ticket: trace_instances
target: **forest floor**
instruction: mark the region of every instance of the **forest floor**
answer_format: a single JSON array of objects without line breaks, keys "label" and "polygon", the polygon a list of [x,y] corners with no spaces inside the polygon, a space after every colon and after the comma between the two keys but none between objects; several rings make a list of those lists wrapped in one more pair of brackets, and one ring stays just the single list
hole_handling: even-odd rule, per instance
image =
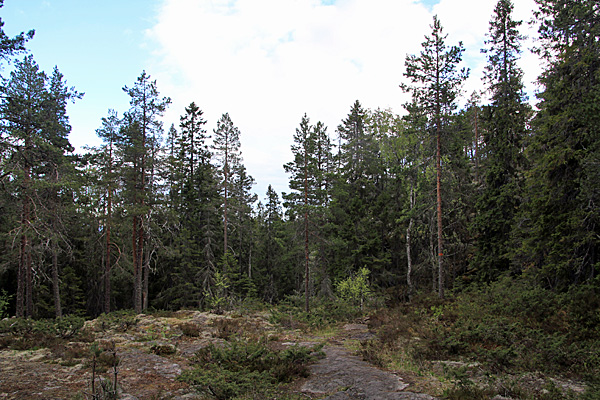
[{"label": "forest floor", "polygon": [[203,399],[193,386],[176,378],[185,370],[190,368],[190,360],[195,352],[211,343],[218,345],[237,335],[249,337],[268,337],[270,347],[281,349],[292,345],[309,346],[322,343],[324,356],[310,366],[311,376],[296,381],[286,387],[286,391],[307,399],[433,399],[429,395],[417,392],[431,387],[431,383],[410,374],[405,376],[376,368],[355,355],[360,340],[370,339],[373,335],[364,323],[339,325],[313,334],[308,334],[299,329],[282,328],[269,323],[267,313],[258,313],[252,316],[232,315],[218,315],[193,311],[180,311],[163,316],[141,315],[116,318],[101,318],[86,322],[77,341],[65,341],[32,350],[1,349],[0,354],[0,399],[93,399],[91,387],[94,360],[90,348],[92,343],[97,343],[100,349],[114,349],[119,361],[115,363],[111,351],[97,352],[95,389],[114,380],[115,364],[120,392],[119,399]]},{"label": "forest floor", "polygon": [[[522,398],[548,399],[553,397],[544,388],[548,380],[546,376],[528,375],[510,378],[541,396],[500,396],[496,390],[494,394],[465,397],[465,389],[473,393],[474,386],[460,387],[461,382],[484,383],[490,376],[479,364],[455,361],[424,362],[423,366],[415,366],[414,361],[396,363],[388,369],[378,367],[364,360],[376,346],[385,357],[385,327],[394,328],[389,324],[376,328],[379,323],[376,316],[358,318],[350,323],[326,324],[309,329],[293,320],[277,323],[268,311],[235,311],[220,315],[195,311],[179,311],[136,315],[129,313],[112,313],[87,322],[72,338],[43,341],[32,331],[23,337],[11,338],[6,334],[0,334],[0,399],[42,399],[93,400],[110,399],[110,386],[116,377],[120,400],[199,399],[309,399],[348,400],[403,399],[501,399]],[[251,395],[233,396],[212,396],[181,376],[193,371],[195,379],[215,379],[196,371],[209,370],[211,362],[197,356],[199,350],[211,347],[230,348],[241,342],[263,343],[271,350],[282,353],[287,349],[306,347],[320,355],[308,366],[309,374],[277,388],[277,394],[261,395],[258,383]],[[575,393],[584,393],[585,385],[577,382],[553,380],[553,384],[572,394],[564,398],[576,398]],[[461,391],[448,395],[458,384]],[[495,385],[505,384],[498,380]],[[455,371],[462,371],[459,377]],[[252,375],[250,382],[258,375]]]}]

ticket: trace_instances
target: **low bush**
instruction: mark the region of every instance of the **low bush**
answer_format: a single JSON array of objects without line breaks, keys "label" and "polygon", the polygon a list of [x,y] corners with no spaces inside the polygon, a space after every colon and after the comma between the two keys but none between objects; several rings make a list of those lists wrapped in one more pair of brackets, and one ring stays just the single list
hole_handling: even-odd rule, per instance
[{"label": "low bush", "polygon": [[[525,375],[538,373],[592,382],[600,375],[600,300],[596,286],[584,285],[565,293],[553,292],[517,278],[505,278],[488,285],[475,285],[442,301],[432,296],[415,298],[411,304],[404,304],[395,309],[381,310],[370,316],[370,328],[378,330],[375,339],[362,343],[361,352],[364,358],[381,366],[432,369],[437,360],[476,362],[487,376]],[[484,399],[489,388],[457,384],[445,394],[449,398]],[[530,398],[540,398],[537,394]]]},{"label": "low bush", "polygon": [[303,300],[297,296],[291,296],[271,309],[271,315],[270,322],[280,325],[285,328],[290,329],[300,329],[305,331],[319,329],[342,322],[350,322],[362,318],[366,315],[367,311],[361,309],[350,301],[342,300],[326,300],[316,299],[311,302],[310,309],[310,313],[305,311]]},{"label": "low bush", "polygon": [[186,322],[182,324],[181,323],[180,328],[181,330],[183,335],[189,337],[199,337],[202,331],[200,325],[190,322]]},{"label": "low bush", "polygon": [[114,330],[118,332],[125,332],[134,327],[138,324],[139,320],[137,316],[133,310],[119,310],[107,314],[105,313],[101,315],[97,318],[97,329],[101,331]]},{"label": "low bush", "polygon": [[280,385],[291,381],[296,378],[308,376],[307,364],[313,360],[315,352],[319,352],[321,348],[310,348],[294,346],[283,351],[276,351],[269,348],[264,341],[248,341],[234,340],[222,347],[211,345],[198,351],[192,360],[194,368],[186,371],[179,378],[195,386],[200,393],[211,398],[222,400],[237,398],[255,398],[252,396],[261,396],[278,391]]},{"label": "low bush", "polygon": [[83,318],[76,316],[66,316],[61,318],[37,320],[21,318],[13,318],[0,321],[0,336],[2,339],[0,342],[0,347],[8,347],[19,350],[24,350],[49,347],[53,346],[59,341],[72,338],[79,333],[84,324]]}]

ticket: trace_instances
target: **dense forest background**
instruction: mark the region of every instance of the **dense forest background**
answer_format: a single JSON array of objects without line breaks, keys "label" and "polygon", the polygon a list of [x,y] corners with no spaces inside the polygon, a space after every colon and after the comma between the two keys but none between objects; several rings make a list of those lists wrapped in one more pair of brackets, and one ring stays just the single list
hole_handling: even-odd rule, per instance
[{"label": "dense forest background", "polygon": [[300,113],[292,150],[294,157],[284,167],[289,176],[289,192],[278,194],[270,186],[262,203],[252,191],[253,179],[245,169],[240,148],[240,131],[226,112],[210,133],[200,105],[192,103],[182,111],[180,121],[165,128],[162,116],[171,101],[159,92],[158,85],[145,70],[133,84],[122,87],[130,98],[130,110],[109,110],[96,129],[104,144],[77,154],[70,144],[67,104],[82,98],[56,67],[50,75],[42,71],[25,48],[34,31],[11,38],[0,32],[0,56],[14,66],[3,82],[0,109],[0,314],[42,318],[73,314],[92,316],[118,309],[163,309],[227,307],[249,298],[275,303],[292,296],[305,296],[305,308],[310,309],[311,300],[335,297],[348,278],[368,278],[370,286],[386,301],[410,301],[417,293],[434,292],[441,298],[474,285],[487,285],[504,278],[525,283],[529,286],[580,297],[592,325],[600,320],[600,283],[597,273],[600,261],[600,34],[598,0],[539,0],[537,51],[546,64],[535,109],[525,94],[519,64],[522,22],[513,20],[511,0],[499,0],[491,17],[484,50],[488,62],[481,93],[468,94],[468,101],[462,101],[461,85],[470,71],[460,68],[464,50],[461,43],[450,44],[436,16],[418,54],[406,56],[402,90],[413,95],[402,116],[381,109],[367,110],[357,100],[337,127],[331,128]]}]

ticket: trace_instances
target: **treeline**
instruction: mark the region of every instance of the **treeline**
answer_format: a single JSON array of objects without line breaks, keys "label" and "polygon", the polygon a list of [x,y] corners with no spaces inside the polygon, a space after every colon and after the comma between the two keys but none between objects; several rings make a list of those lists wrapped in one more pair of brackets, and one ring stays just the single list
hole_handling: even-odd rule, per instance
[{"label": "treeline", "polygon": [[[492,16],[483,51],[487,57],[483,95],[474,93],[464,107],[458,108],[462,84],[470,72],[460,67],[464,50],[461,43],[450,45],[436,16],[418,54],[406,56],[403,90],[413,95],[402,117],[387,110],[365,110],[357,100],[332,135],[325,125],[302,115],[294,136],[293,159],[283,167],[289,176],[290,193],[277,194],[270,186],[262,203],[252,191],[254,179],[247,173],[240,149],[240,131],[226,112],[209,134],[201,108],[192,102],[166,133],[161,118],[170,101],[146,72],[124,90],[130,97],[130,109],[121,113],[110,109],[97,131],[103,145],[76,155],[68,140],[70,128],[65,105],[83,96],[68,86],[57,67],[50,77],[40,70],[31,55],[17,61],[3,85],[0,161],[0,289],[10,315],[33,317],[59,316],[65,313],[95,315],[117,309],[132,308],[139,313],[148,308],[221,307],[249,297],[275,303],[290,295],[305,296],[307,310],[313,297],[333,297],[338,281],[367,272],[371,285],[390,298],[405,301],[418,292],[433,291],[443,298],[447,289],[459,290],[472,282],[489,283],[507,275],[560,292],[583,284],[600,291],[597,270],[600,259],[600,33],[598,1],[536,0],[539,6],[535,16],[540,25],[537,51],[546,64],[537,110],[531,108],[524,90],[519,59],[522,48],[521,22],[513,20],[511,0],[499,0]],[[2,33],[2,55],[6,60],[23,51],[32,32],[11,39]]]}]

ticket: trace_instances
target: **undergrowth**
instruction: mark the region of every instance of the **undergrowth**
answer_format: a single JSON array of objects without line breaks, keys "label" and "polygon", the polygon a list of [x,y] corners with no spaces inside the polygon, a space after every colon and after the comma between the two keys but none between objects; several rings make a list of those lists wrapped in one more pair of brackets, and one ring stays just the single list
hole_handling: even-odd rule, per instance
[{"label": "undergrowth", "polygon": [[36,320],[23,318],[17,318],[5,319],[0,321],[0,349],[5,348],[20,350],[41,349],[39,348],[50,347],[68,339],[72,339],[76,336],[80,335],[84,322],[83,318],[76,316],[66,316],[61,318]]},{"label": "undergrowth", "polygon": [[[446,368],[442,372],[453,385],[445,392],[445,397],[451,399],[478,399],[491,398],[495,394],[526,399],[566,399],[576,395],[552,385],[552,381],[542,388],[530,386],[513,377],[533,375],[554,376],[588,382],[587,398],[600,398],[595,386],[600,376],[600,293],[594,286],[581,286],[568,293],[556,293],[530,285],[524,280],[506,278],[489,285],[474,286],[444,301],[426,295],[415,299],[412,304],[403,304],[392,310],[381,310],[371,316],[370,327],[377,330],[376,338],[362,344],[361,352],[364,358],[378,365],[423,373],[434,370],[439,360],[453,360],[462,366],[470,364],[477,366],[457,377],[457,368]],[[513,380],[511,388],[507,390],[506,380]]]},{"label": "undergrowth", "polygon": [[235,339],[221,347],[212,344],[198,351],[191,361],[194,368],[183,372],[179,379],[193,385],[201,394],[217,400],[238,399],[261,399],[273,397],[284,399],[293,399],[292,395],[283,393],[280,386],[300,377],[308,377],[308,365],[320,351],[322,346],[311,348],[295,346],[282,351],[274,350],[268,347],[264,340],[252,341],[244,341]]},{"label": "undergrowth", "polygon": [[367,312],[351,302],[340,299],[336,300],[322,300],[316,299],[311,302],[310,312],[306,312],[304,306],[304,300],[297,296],[289,296],[287,299],[271,309],[271,313],[270,322],[281,326],[287,329],[298,329],[306,331],[322,329],[343,322],[352,322],[365,316]]}]

